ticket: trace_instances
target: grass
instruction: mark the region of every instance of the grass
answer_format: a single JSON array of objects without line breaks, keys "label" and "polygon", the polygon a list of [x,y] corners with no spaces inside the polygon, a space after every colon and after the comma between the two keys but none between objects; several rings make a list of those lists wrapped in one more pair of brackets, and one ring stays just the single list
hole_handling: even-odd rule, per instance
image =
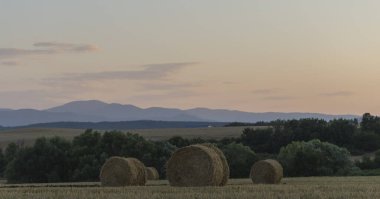
[{"label": "grass", "polygon": [[143,199],[154,198],[163,199],[165,198],[174,199],[207,198],[212,199],[216,198],[263,199],[347,199],[360,198],[367,199],[380,198],[380,177],[310,177],[308,178],[289,178],[283,179],[283,184],[277,185],[253,185],[249,179],[238,179],[230,180],[229,185],[225,187],[176,188],[168,186],[166,181],[149,182],[147,186],[141,187],[106,188],[100,187],[98,183],[52,184],[18,185],[4,185],[0,186],[0,194],[1,198],[24,198],[32,199],[49,198],[60,199],[73,198],[71,199],[103,198],[122,199],[120,198]]},{"label": "grass", "polygon": [[[237,137],[241,135],[243,130],[248,127],[215,127],[211,128],[183,128],[161,129],[126,130],[125,132],[137,133],[146,138],[152,140],[165,140],[171,137],[176,136],[181,136],[187,138],[195,138],[199,137],[204,138],[220,139],[226,137]],[[40,128],[25,128],[23,129],[18,129],[6,130],[0,131],[0,148],[6,147],[9,143],[13,142],[20,143],[26,146],[32,145],[37,138],[42,137],[49,137],[58,136],[63,137],[70,140],[74,137],[79,135],[85,131],[84,129],[74,129]],[[261,128],[259,127],[252,127],[255,128]]]}]

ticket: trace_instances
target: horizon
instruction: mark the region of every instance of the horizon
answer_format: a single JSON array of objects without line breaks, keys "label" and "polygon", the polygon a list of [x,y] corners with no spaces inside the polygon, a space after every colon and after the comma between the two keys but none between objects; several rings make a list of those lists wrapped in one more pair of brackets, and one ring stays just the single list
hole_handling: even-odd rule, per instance
[{"label": "horizon", "polygon": [[0,8],[0,22],[2,26],[2,36],[0,40],[0,66],[2,73],[0,80],[0,107],[14,109],[31,108],[41,110],[81,99],[95,99],[109,103],[130,104],[140,107],[175,107],[183,110],[198,107],[244,111],[248,112],[317,113],[339,115],[347,114],[358,115],[368,112],[380,115],[380,95],[374,94],[374,85],[380,84],[379,74],[380,28],[378,24],[380,2],[368,0],[304,1],[298,0],[282,2],[258,1],[234,1],[222,0],[217,3],[210,1],[187,1],[167,0],[158,2],[126,1],[74,1],[56,2],[37,0],[32,2],[24,1],[12,1],[2,2]]}]

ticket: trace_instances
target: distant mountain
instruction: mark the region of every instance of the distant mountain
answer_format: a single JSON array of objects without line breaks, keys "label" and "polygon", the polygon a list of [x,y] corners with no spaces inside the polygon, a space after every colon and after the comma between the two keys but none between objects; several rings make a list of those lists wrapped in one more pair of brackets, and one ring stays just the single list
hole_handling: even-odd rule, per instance
[{"label": "distant mountain", "polygon": [[275,112],[261,113],[255,113],[229,110],[198,108],[186,110],[155,107],[143,109],[132,105],[125,105],[113,103],[110,104],[94,100],[88,101],[75,101],[59,106],[44,110],[24,109],[17,110],[5,109],[0,109],[0,126],[22,126],[39,123],[64,122],[101,122],[134,121],[141,120],[164,121],[204,122],[247,122],[270,121],[278,119],[286,120],[290,119],[311,118],[318,118],[328,120],[339,118],[351,119],[360,117],[355,115],[333,115],[314,113],[279,113]]},{"label": "distant mountain", "polygon": [[22,109],[18,110],[10,110],[0,111],[0,126],[18,126],[31,124],[40,123],[64,121],[76,121],[80,122],[95,121],[103,121],[107,118],[99,117],[100,116],[83,115],[67,112],[63,113],[59,113],[29,109]]},{"label": "distant mountain", "polygon": [[45,110],[48,111],[58,113],[67,113],[82,114],[96,116],[100,116],[106,119],[102,121],[124,121],[147,120],[172,121],[205,121],[201,119],[187,114],[182,110],[179,109],[163,108],[156,107],[144,109],[131,105],[124,105],[113,103],[109,104],[99,101],[93,100],[88,101],[76,101],[65,104],[64,105]]}]

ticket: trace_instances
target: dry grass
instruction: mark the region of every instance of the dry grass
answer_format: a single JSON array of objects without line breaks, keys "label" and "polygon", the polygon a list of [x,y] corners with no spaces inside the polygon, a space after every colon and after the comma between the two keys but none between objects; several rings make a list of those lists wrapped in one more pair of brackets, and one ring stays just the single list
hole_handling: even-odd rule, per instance
[{"label": "dry grass", "polygon": [[[162,199],[166,198],[173,199],[207,198],[212,199],[216,198],[263,199],[352,199],[356,198],[367,199],[380,198],[380,177],[312,177],[310,178],[284,178],[281,185],[253,185],[250,179],[230,180],[228,186],[224,187],[209,187],[185,188],[171,187],[167,185],[167,181],[149,181],[148,186],[142,187],[104,188],[105,187],[43,187],[47,184],[40,184],[40,187],[23,187],[12,188],[0,187],[0,194],[1,198],[39,199],[43,198],[64,199],[69,198],[73,199],[104,198],[122,199],[120,198],[143,199],[153,198]],[[99,185],[99,183],[92,183],[92,185]],[[58,184],[68,186],[71,184]],[[86,185],[77,183],[76,185]]]}]

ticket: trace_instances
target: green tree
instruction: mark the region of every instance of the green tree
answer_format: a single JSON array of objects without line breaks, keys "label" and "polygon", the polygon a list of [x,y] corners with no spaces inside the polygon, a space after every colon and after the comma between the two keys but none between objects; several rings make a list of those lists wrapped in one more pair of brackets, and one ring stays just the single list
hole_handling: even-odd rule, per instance
[{"label": "green tree", "polygon": [[12,161],[19,149],[20,148],[16,143],[12,142],[13,143],[8,144],[5,150],[4,156],[6,163],[8,163]]},{"label": "green tree", "polygon": [[3,177],[4,175],[4,171],[6,167],[6,162],[5,157],[1,148],[0,149],[0,177]]},{"label": "green tree", "polygon": [[333,120],[328,123],[328,127],[329,128],[322,132],[321,131],[321,135],[320,139],[337,145],[347,147],[351,147],[353,144],[353,138],[358,129],[358,125],[357,120],[352,120],[336,119],[338,120]]},{"label": "green tree", "polygon": [[36,182],[40,183],[53,182],[60,182],[69,181],[70,171],[71,171],[68,154],[71,146],[70,142],[58,137],[48,139],[46,138],[38,138],[33,146],[19,149],[12,161],[8,163],[5,173],[7,180],[12,183],[29,182]]},{"label": "green tree", "polygon": [[369,152],[375,151],[376,150],[380,148],[380,135],[376,134],[377,133],[371,132],[362,131],[357,133],[353,136],[353,143],[356,148],[359,149]]},{"label": "green tree", "polygon": [[360,124],[362,130],[365,131],[371,131],[375,133],[380,134],[380,118],[376,116],[373,116],[369,113],[364,113],[366,114],[363,114],[361,123]]},{"label": "green tree", "polygon": [[229,164],[230,170],[230,176],[234,178],[245,178],[249,176],[250,169],[253,164],[253,163],[257,161],[257,157],[254,151],[253,151],[247,146],[245,146],[239,143],[230,143],[230,144],[222,146],[221,149],[226,157],[227,160]]},{"label": "green tree", "polygon": [[301,141],[293,142],[286,147],[282,148],[278,156],[279,161],[281,162],[284,168],[285,175],[290,176],[321,176],[338,175],[346,174],[353,168],[353,164],[350,158],[350,154],[347,149],[336,146],[327,142],[322,142],[318,140],[312,140],[307,142]]},{"label": "green tree", "polygon": [[271,152],[269,153],[274,152],[272,143],[273,137],[274,132],[272,128],[261,129],[257,129],[247,128],[245,129],[244,129],[240,139],[241,139],[242,144],[248,146],[254,151],[260,153]]},{"label": "green tree", "polygon": [[180,136],[175,136],[173,137],[172,137],[167,141],[171,144],[179,148],[180,148],[190,145],[190,141],[187,139],[185,139]]},{"label": "green tree", "polygon": [[74,138],[72,146],[70,153],[71,160],[71,164],[73,168],[71,179],[73,181],[97,181],[101,166],[105,161],[109,155],[102,151],[101,146],[102,135],[98,132],[88,129],[82,134]]}]

